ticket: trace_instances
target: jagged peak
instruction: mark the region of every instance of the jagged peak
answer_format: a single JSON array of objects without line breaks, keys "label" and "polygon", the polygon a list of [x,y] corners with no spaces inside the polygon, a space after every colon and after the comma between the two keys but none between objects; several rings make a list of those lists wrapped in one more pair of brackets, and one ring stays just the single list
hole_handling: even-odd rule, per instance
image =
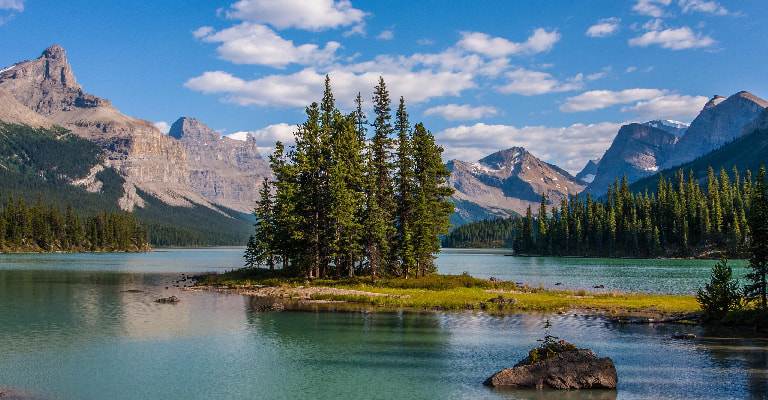
[{"label": "jagged peak", "polygon": [[42,54],[41,58],[54,59],[63,59],[66,63],[66,52],[61,45],[52,45],[45,49]]},{"label": "jagged peak", "polygon": [[524,147],[513,147],[504,150],[500,150],[485,157],[479,160],[478,163],[493,167],[497,167],[509,164],[509,163],[517,161],[530,154]]},{"label": "jagged peak", "polygon": [[715,95],[705,104],[704,109],[711,108],[716,106],[726,99],[725,97],[719,95]]}]

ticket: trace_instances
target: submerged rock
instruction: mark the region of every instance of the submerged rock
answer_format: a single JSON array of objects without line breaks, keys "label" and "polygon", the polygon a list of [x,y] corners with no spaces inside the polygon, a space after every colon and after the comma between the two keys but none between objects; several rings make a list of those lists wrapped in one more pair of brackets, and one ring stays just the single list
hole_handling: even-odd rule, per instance
[{"label": "submerged rock", "polygon": [[615,389],[618,379],[613,361],[608,357],[598,359],[592,351],[587,349],[577,349],[562,352],[546,359],[532,362],[527,358],[511,368],[507,368],[495,374],[483,383],[487,386],[505,388],[533,388],[540,389],[544,388],[561,389]]},{"label": "submerged rock", "polygon": [[164,304],[168,303],[173,304],[177,303],[181,300],[177,297],[175,296],[171,296],[169,297],[161,298],[154,300],[154,302]]}]

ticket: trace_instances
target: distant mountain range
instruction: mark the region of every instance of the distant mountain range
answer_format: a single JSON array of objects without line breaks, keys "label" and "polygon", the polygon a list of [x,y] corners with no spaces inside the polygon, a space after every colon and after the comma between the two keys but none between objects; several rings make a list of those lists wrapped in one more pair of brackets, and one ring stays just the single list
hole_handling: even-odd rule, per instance
[{"label": "distant mountain range", "polygon": [[[101,161],[94,163],[83,176],[72,177],[70,184],[92,197],[102,193],[117,208],[134,211],[157,223],[158,229],[166,229],[186,218],[188,227],[195,227],[195,218],[201,218],[222,229],[240,232],[240,237],[246,237],[251,223],[244,214],[250,214],[258,199],[258,190],[264,177],[272,177],[268,164],[260,155],[255,138],[248,136],[244,141],[223,137],[200,121],[189,117],[178,118],[167,135],[162,133],[150,122],[121,114],[108,100],[85,93],[77,81],[61,46],[51,46],[36,60],[21,62],[0,70],[0,122],[56,131],[58,125],[97,145],[102,153]],[[590,161],[575,177],[558,167],[542,161],[520,146],[500,151],[474,162],[451,160],[447,163],[451,174],[447,184],[456,190],[453,200],[457,210],[453,217],[455,224],[492,217],[524,214],[529,206],[536,212],[543,193],[551,206],[559,206],[561,200],[582,193],[603,196],[608,186],[624,175],[629,182],[646,182],[662,170],[694,169],[698,177],[706,163],[729,170],[734,166],[753,169],[768,160],[762,133],[768,128],[767,102],[747,92],[739,92],[727,98],[714,96],[690,125],[678,121],[658,120],[622,126],[611,146],[600,159]],[[17,161],[0,159],[1,166]],[[24,181],[36,178],[27,175]]]}]

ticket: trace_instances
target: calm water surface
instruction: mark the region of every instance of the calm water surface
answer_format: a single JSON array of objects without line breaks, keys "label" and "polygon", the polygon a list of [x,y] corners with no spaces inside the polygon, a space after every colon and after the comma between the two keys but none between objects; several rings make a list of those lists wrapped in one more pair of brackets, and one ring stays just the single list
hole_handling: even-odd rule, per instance
[{"label": "calm water surface", "polygon": [[[242,249],[162,250],[148,254],[92,254],[0,255],[0,387],[10,387],[27,398],[48,399],[391,399],[531,399],[550,398],[601,399],[680,398],[685,399],[768,398],[768,339],[742,332],[675,325],[639,326],[614,325],[597,316],[523,314],[498,316],[469,312],[448,313],[384,312],[312,312],[252,313],[259,300],[244,296],[180,291],[173,287],[183,274],[237,268],[242,264]],[[699,262],[521,258],[505,257],[502,252],[447,251],[438,260],[441,273],[467,272],[479,277],[490,277],[551,286],[558,282],[577,288],[599,283],[610,289],[667,292],[665,281],[674,280],[694,288],[707,279],[711,265],[698,267]],[[482,386],[483,379],[523,358],[529,349],[536,346],[546,318],[553,323],[552,333],[615,361],[619,377],[618,391],[553,392],[549,391],[495,391]],[[672,334],[694,332],[699,338],[690,342],[670,339]],[[156,298],[174,295],[182,299],[177,305],[153,303]]]}]

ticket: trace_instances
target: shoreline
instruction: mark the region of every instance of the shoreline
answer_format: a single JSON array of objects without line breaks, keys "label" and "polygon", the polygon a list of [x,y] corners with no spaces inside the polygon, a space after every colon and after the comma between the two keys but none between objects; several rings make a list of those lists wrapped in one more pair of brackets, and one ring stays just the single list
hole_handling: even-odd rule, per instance
[{"label": "shoreline", "polygon": [[[688,316],[695,320],[699,311],[693,296],[675,296],[617,292],[600,293],[564,290],[542,290],[474,289],[470,301],[459,300],[450,301],[454,291],[412,289],[404,290],[377,287],[366,290],[320,286],[280,286],[241,284],[198,284],[181,290],[188,291],[205,291],[250,296],[286,306],[285,310],[318,309],[318,305],[343,305],[358,309],[433,311],[483,311],[495,314],[512,314],[520,312],[533,312],[562,314],[575,311],[601,315],[621,321],[638,318],[662,318]],[[684,300],[682,305],[673,303],[655,300]],[[432,300],[424,301],[425,296]]]}]

